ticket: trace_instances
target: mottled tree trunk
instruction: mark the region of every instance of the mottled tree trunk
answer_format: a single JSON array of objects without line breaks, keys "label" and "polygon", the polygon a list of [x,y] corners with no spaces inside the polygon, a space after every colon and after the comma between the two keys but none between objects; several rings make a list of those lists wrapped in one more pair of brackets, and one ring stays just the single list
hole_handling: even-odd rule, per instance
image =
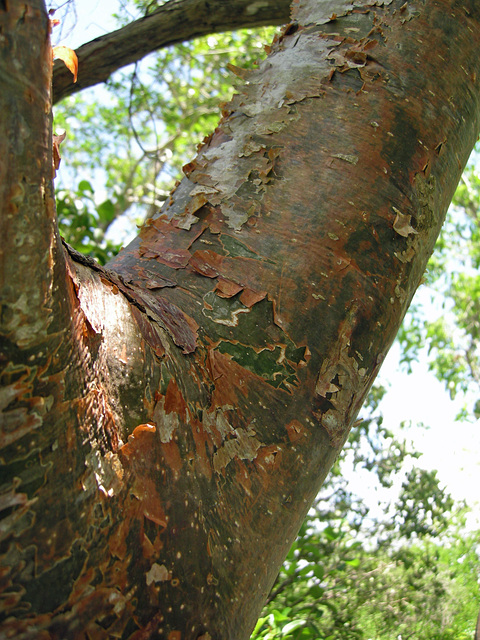
[{"label": "mottled tree trunk", "polygon": [[2,427],[1,571],[3,638],[247,639],[285,555],[313,498],[344,442],[422,276],[449,203],[479,129],[480,4],[445,0],[367,2],[361,7],[340,1],[295,0],[292,21],[257,72],[244,74],[246,82],[224,111],[221,123],[185,170],[186,177],[158,215],[148,221],[136,240],[105,269],[59,247],[53,223],[48,83],[49,55],[46,11],[35,1],[0,4],[1,82],[0,156],[2,232],[2,385],[0,396]]}]

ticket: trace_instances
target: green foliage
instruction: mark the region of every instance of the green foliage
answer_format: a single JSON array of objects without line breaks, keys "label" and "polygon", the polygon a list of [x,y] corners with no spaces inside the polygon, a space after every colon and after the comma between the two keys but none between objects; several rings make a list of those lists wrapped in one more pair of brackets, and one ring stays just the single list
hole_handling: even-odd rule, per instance
[{"label": "green foliage", "polygon": [[472,640],[480,601],[478,578],[480,567],[478,542],[480,531],[465,536],[460,532],[465,521],[458,515],[449,517],[450,534],[441,538],[426,535],[426,525],[417,517],[418,531],[424,538],[413,544],[400,537],[393,546],[377,535],[381,528],[371,523],[359,530],[352,528],[346,519],[331,527],[318,519],[318,512],[311,511],[289,553],[265,608],[252,635],[252,640],[286,638],[293,640],[308,638],[319,640],[389,640],[393,638],[421,638],[425,640]]},{"label": "green foliage", "polygon": [[106,232],[116,216],[115,206],[109,198],[97,205],[94,198],[94,191],[92,185],[86,180],[81,180],[78,184],[76,191],[72,193],[64,190],[57,190],[56,199],[56,205],[59,224],[68,243],[81,252],[92,255],[100,264],[105,264],[107,260],[117,253],[120,247],[105,237]]},{"label": "green foliage", "polygon": [[[480,571],[479,531],[464,536],[465,514],[440,485],[436,473],[415,467],[405,471],[419,455],[410,451],[406,444],[385,427],[379,408],[385,389],[374,386],[365,411],[365,419],[353,433],[299,532],[298,536],[291,548],[252,636],[252,640],[268,639],[363,640],[421,639],[432,640],[472,640],[480,601],[478,578]],[[376,515],[372,514],[362,498],[354,495],[351,482],[347,483],[344,473],[350,464],[354,475],[366,472],[383,488],[394,488],[389,502],[382,504]],[[398,493],[393,485],[402,474],[404,478]]]},{"label": "green foliage", "polygon": [[[352,583],[360,583],[353,595],[357,605],[357,620],[366,638],[421,638],[425,640],[449,640],[472,639],[480,601],[477,580],[479,561],[475,548],[478,542],[478,531],[464,539],[458,532],[450,540],[441,542],[425,541],[414,546],[402,547],[395,551],[379,549],[376,553],[367,555],[363,562],[363,575],[352,576]],[[358,601],[357,594],[362,594],[362,600]]]},{"label": "green foliage", "polygon": [[343,578],[349,568],[358,566],[359,562],[357,555],[358,544],[353,541],[346,528],[341,526],[328,526],[318,529],[319,522],[311,514],[303,524],[296,541],[291,548],[280,573],[264,613],[258,622],[252,638],[329,638],[334,639],[338,638],[353,639],[359,637],[355,628],[350,625],[348,614],[342,607]]},{"label": "green foliage", "polygon": [[439,485],[436,475],[437,471],[427,471],[423,469],[413,468],[408,474],[406,479],[403,483],[401,492],[395,507],[394,521],[399,535],[408,539],[413,537],[420,538],[427,536],[436,537],[446,532],[450,524],[450,518],[454,505],[454,501]]}]

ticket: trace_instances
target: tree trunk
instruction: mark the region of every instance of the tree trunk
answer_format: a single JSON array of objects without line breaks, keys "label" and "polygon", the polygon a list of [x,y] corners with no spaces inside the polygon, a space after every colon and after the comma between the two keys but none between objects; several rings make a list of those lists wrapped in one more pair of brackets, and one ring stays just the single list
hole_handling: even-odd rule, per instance
[{"label": "tree trunk", "polygon": [[79,62],[79,73],[77,82],[73,82],[72,76],[60,61],[54,65],[53,78],[53,99],[54,103],[83,89],[105,81],[117,70],[129,64],[136,62],[148,54],[161,48],[213,33],[218,33],[243,28],[279,25],[285,24],[289,18],[289,0],[262,0],[258,2],[250,0],[171,0],[145,16],[120,29],[95,39],[83,45],[76,51]]},{"label": "tree trunk", "polygon": [[186,176],[164,207],[106,269],[58,246],[52,219],[47,73],[49,58],[45,9],[32,0],[18,9],[16,3],[0,3],[1,79],[10,89],[0,94],[1,119],[2,303],[2,558],[3,636],[19,638],[145,638],[238,640],[247,639],[303,518],[343,444],[418,285],[456,185],[479,131],[480,11],[479,3],[444,0],[367,2],[362,8],[343,1],[295,0],[294,17],[257,71],[244,74],[246,82],[224,111],[220,125],[185,170]]}]

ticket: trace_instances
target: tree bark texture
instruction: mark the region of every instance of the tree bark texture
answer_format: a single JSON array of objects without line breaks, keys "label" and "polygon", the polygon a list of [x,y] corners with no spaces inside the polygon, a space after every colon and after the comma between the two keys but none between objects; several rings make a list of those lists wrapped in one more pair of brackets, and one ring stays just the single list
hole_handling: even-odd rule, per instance
[{"label": "tree bark texture", "polygon": [[144,17],[133,22],[120,29],[95,39],[83,45],[76,51],[79,62],[79,73],[77,82],[73,82],[72,75],[61,62],[55,63],[53,74],[53,99],[54,103],[81,90],[107,80],[113,72],[129,64],[136,62],[148,54],[159,49],[206,35],[244,28],[281,25],[289,21],[290,0],[171,0]]},{"label": "tree bark texture", "polygon": [[[29,199],[14,185],[27,183],[42,194],[49,168],[45,141],[39,146],[25,125],[45,132],[48,120],[43,87],[25,39],[43,46],[47,38],[45,16],[31,0],[24,15],[1,3],[2,77],[10,77],[11,97],[2,92],[2,213],[5,229],[16,223],[39,237],[34,246],[10,239],[2,253],[2,464],[2,633],[6,638],[96,638],[239,640],[248,638],[285,555],[315,495],[344,442],[419,283],[459,177],[479,132],[480,10],[478,3],[444,0],[367,2],[360,6],[341,1],[296,0],[292,19],[256,72],[239,72],[244,82],[224,110],[220,124],[185,170],[186,176],[161,212],[148,221],[137,237],[105,270],[70,250],[64,262],[58,252],[42,262],[43,247],[56,246],[47,201],[36,204],[35,223],[27,223]],[[13,128],[3,116],[13,106],[27,111]]]}]

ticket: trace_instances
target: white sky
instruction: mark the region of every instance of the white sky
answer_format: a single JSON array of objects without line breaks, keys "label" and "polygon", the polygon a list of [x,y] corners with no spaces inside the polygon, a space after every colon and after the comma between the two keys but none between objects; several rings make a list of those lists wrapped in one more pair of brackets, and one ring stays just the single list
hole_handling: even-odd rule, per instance
[{"label": "white sky", "polygon": [[[64,23],[55,27],[52,33],[52,45],[60,44],[75,49],[81,45],[116,28],[115,22],[112,18],[112,14],[118,10],[119,4],[119,0],[78,0],[75,2],[76,10],[76,21],[74,13],[70,10],[68,15]],[[51,7],[55,8],[62,5],[62,1],[53,2],[46,0],[47,10]],[[61,17],[62,13],[60,8],[54,18]],[[57,39],[61,38],[61,42]]]},{"label": "white sky", "polygon": [[[465,499],[474,510],[474,519],[480,527],[480,508],[478,488],[480,484],[480,423],[455,423],[455,417],[461,406],[461,402],[452,402],[445,388],[428,370],[425,361],[413,366],[413,374],[399,372],[399,348],[395,344],[387,357],[381,371],[381,378],[390,384],[390,389],[381,405],[385,426],[393,431],[402,421],[411,420],[413,424],[423,422],[429,429],[413,427],[407,436],[414,441],[416,449],[424,453],[416,464],[427,469],[437,469],[439,478],[456,500]],[[64,25],[61,44],[74,48],[115,28],[111,15],[119,5],[119,0],[85,0],[77,3],[77,21],[74,28]],[[60,31],[53,31],[54,44],[59,44],[54,37]],[[47,7],[57,5],[47,2]]]},{"label": "white sky", "polygon": [[384,425],[392,430],[404,420],[411,420],[413,425],[424,422],[428,429],[413,426],[406,434],[414,442],[416,450],[423,454],[415,464],[429,470],[438,469],[438,477],[456,500],[465,499],[474,512],[472,516],[480,527],[480,508],[479,497],[480,475],[480,421],[470,422],[455,421],[455,417],[462,407],[463,399],[451,401],[444,385],[429,371],[425,361],[414,364],[412,374],[400,371],[399,363],[400,347],[395,343],[387,356],[379,378],[392,386],[380,406],[384,416]]}]

